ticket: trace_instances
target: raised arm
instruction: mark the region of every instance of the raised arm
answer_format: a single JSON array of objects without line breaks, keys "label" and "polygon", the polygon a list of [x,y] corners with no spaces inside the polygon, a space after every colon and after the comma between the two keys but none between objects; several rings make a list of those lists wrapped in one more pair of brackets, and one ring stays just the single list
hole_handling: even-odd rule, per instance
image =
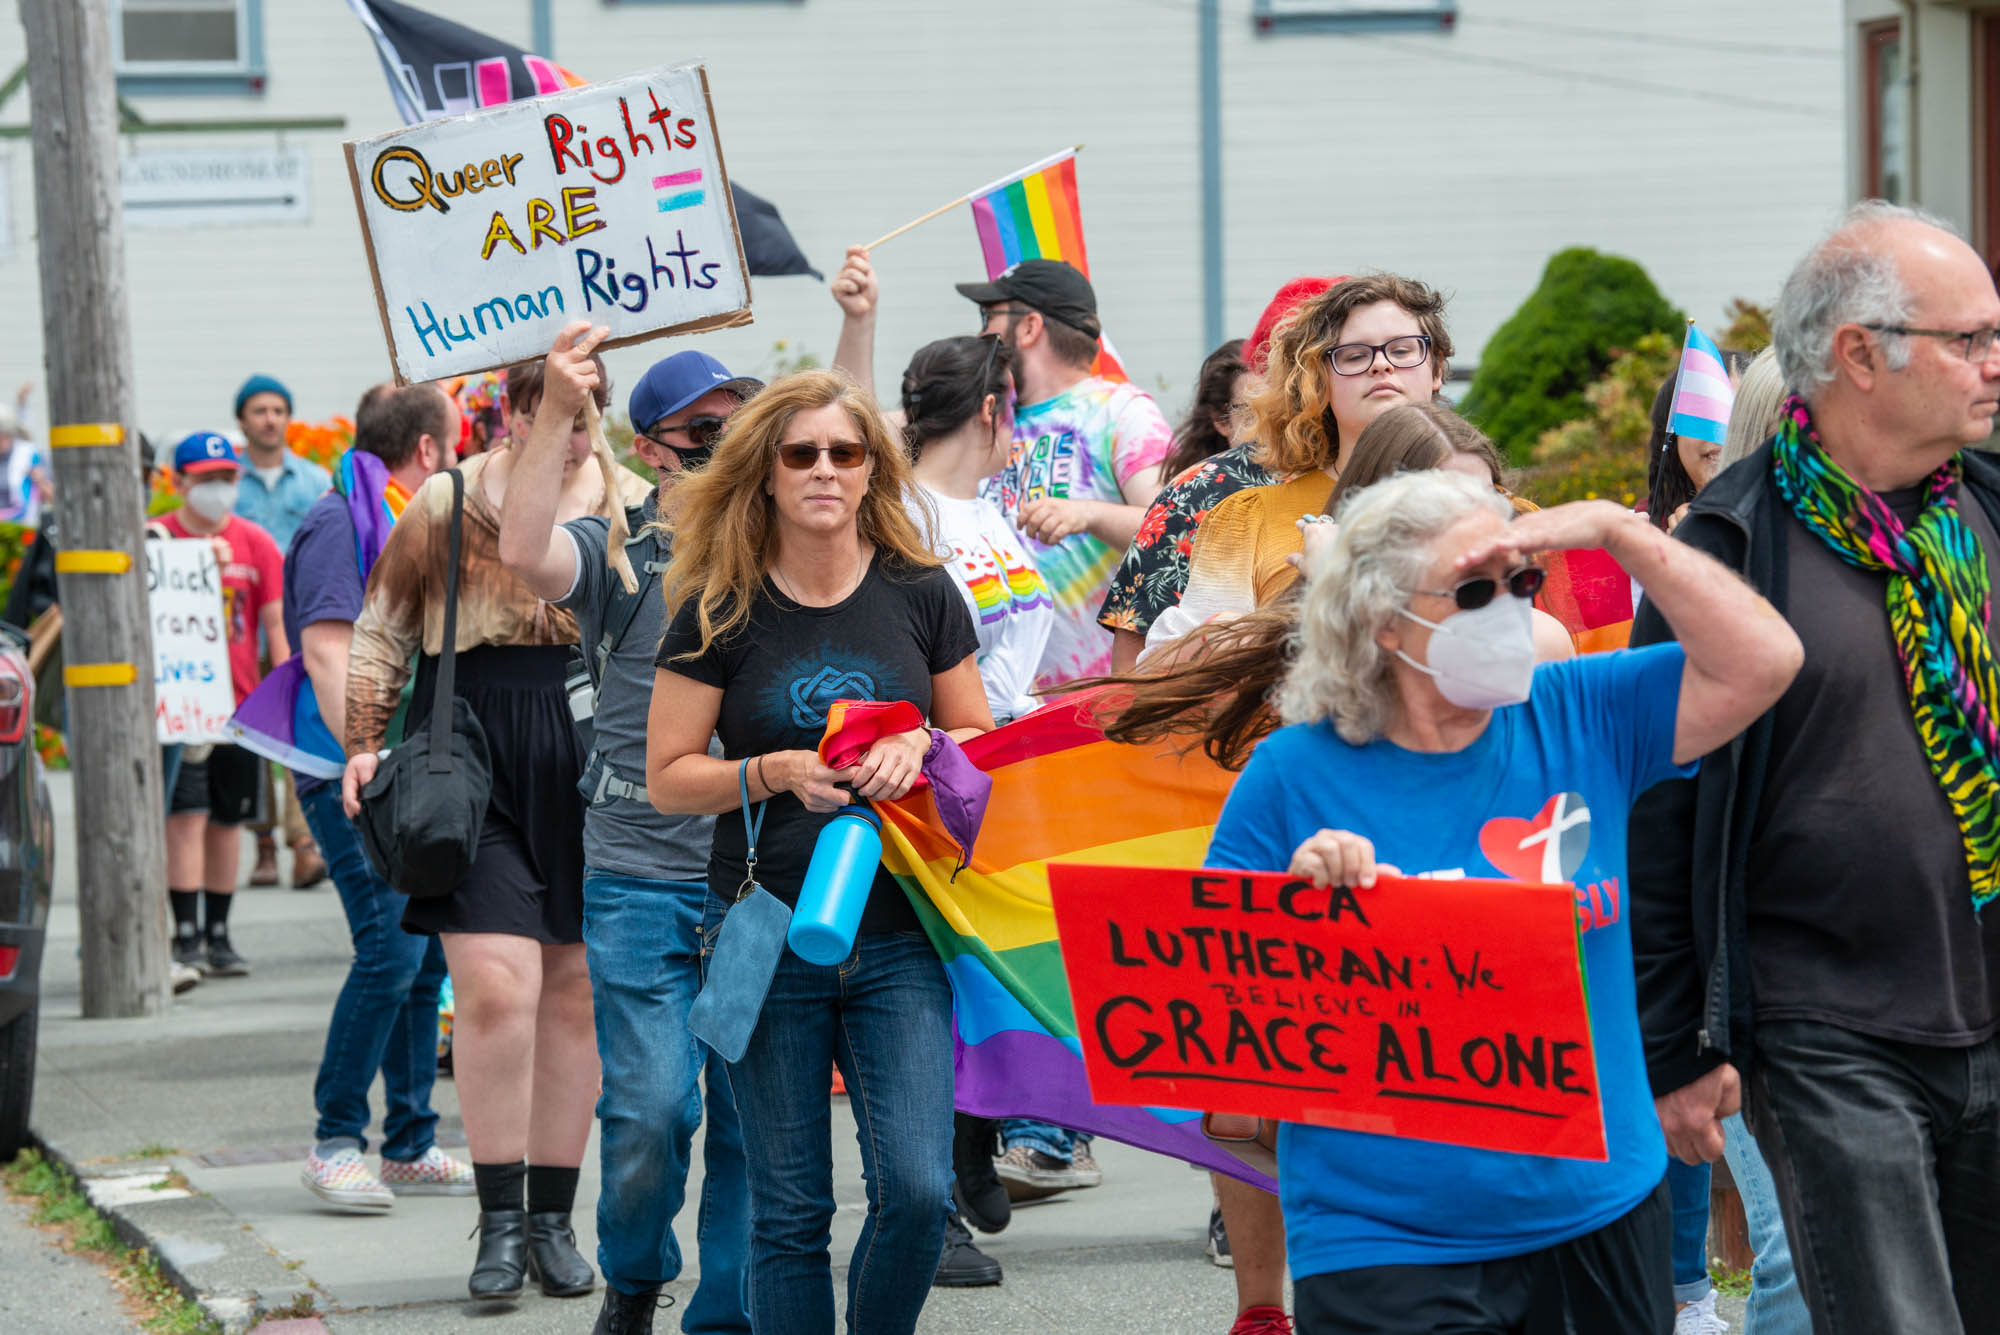
[{"label": "raised arm", "polygon": [[544,601],[557,601],[567,596],[575,583],[577,568],[576,547],[556,522],[563,487],[563,470],[572,424],[600,379],[590,355],[609,330],[603,326],[592,328],[587,321],[573,321],[558,334],[545,362],[543,391],[527,440],[517,448],[512,473],[501,507],[498,551],[503,564]]},{"label": "raised arm", "polygon": [[842,268],[831,283],[832,294],[843,311],[843,321],[833,360],[833,368],[846,372],[857,384],[874,392],[873,360],[877,302],[879,290],[866,247],[849,246]]},{"label": "raised arm", "polygon": [[1720,562],[1684,543],[1675,542],[1640,516],[1606,501],[1582,501],[1516,517],[1501,536],[1460,556],[1459,567],[1469,567],[1504,549],[1525,556],[1548,550],[1602,547],[1645,588],[1647,595],[1687,653],[1678,706],[1673,760],[1684,765],[1727,743],[1778,701],[1803,664],[1803,649],[1795,633],[1775,608]]}]

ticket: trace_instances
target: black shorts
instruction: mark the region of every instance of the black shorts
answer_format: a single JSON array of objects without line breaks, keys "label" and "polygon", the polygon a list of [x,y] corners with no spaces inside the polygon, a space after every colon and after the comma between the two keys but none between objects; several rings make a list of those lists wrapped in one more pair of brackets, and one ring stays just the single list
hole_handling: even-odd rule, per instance
[{"label": "black shorts", "polygon": [[265,761],[255,753],[231,744],[217,744],[202,761],[183,760],[169,799],[169,815],[205,811],[212,823],[225,826],[243,826],[262,818]]},{"label": "black shorts", "polygon": [[1378,1266],[1310,1275],[1295,1281],[1295,1318],[1298,1335],[1420,1335],[1448,1331],[1458,1335],[1670,1335],[1675,1325],[1671,1254],[1672,1204],[1664,1182],[1631,1212],[1596,1231],[1558,1245],[1516,1257],[1467,1264]]}]

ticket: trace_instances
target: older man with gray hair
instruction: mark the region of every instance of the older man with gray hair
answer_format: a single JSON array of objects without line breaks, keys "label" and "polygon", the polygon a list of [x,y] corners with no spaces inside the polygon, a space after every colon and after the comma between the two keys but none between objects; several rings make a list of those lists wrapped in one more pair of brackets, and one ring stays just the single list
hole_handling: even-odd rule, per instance
[{"label": "older man with gray hair", "polygon": [[[1709,484],[1675,535],[1738,571],[1790,619],[1806,649],[1805,667],[1781,699],[1738,740],[1709,756],[1697,778],[1658,786],[1634,810],[1630,832],[1634,950],[1650,1075],[1670,1149],[1688,1162],[1717,1158],[1739,1100],[1773,1174],[1814,1331],[1939,1335],[2000,1330],[2000,921],[1982,914],[2000,888],[2000,687],[1988,622],[2000,526],[2000,466],[1967,447],[1989,436],[2000,399],[2000,294],[1980,257],[1943,223],[1877,200],[1857,206],[1787,279],[1773,328],[1778,363],[1791,390],[1774,439]],[[1673,635],[1657,613],[1641,608],[1634,644]]]}]

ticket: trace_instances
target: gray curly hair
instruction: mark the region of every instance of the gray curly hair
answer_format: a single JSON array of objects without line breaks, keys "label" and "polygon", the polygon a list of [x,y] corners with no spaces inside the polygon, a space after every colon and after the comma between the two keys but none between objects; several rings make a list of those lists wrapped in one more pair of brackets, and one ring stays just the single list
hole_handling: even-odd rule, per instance
[{"label": "gray curly hair", "polygon": [[[1910,320],[1912,299],[1892,256],[1859,231],[1871,224],[1895,221],[1919,222],[1957,236],[1953,225],[1924,211],[1876,199],[1863,201],[1846,211],[1833,232],[1819,242],[1795,267],[1784,284],[1772,322],[1773,345],[1784,383],[1809,403],[1834,379],[1832,359],[1834,333],[1842,324],[1901,325]],[[1895,371],[1907,366],[1912,348],[1904,335],[1879,333],[1887,367]]]},{"label": "gray curly hair", "polygon": [[1430,546],[1452,525],[1483,509],[1510,520],[1514,507],[1489,484],[1450,471],[1426,470],[1400,473],[1349,495],[1336,514],[1339,532],[1333,548],[1314,563],[1308,579],[1298,626],[1292,637],[1292,663],[1278,691],[1277,707],[1285,724],[1330,720],[1340,737],[1360,746],[1382,735],[1395,708],[1390,655],[1376,641],[1421,586],[1435,558]]}]

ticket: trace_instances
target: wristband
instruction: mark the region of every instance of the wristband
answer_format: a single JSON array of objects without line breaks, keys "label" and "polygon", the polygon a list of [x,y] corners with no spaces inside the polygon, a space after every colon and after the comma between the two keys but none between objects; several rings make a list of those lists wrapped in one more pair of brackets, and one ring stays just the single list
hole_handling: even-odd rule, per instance
[{"label": "wristband", "polygon": [[756,762],[759,782],[770,794],[775,795],[776,790],[770,786],[763,770],[764,755],[760,753],[756,758]]}]

